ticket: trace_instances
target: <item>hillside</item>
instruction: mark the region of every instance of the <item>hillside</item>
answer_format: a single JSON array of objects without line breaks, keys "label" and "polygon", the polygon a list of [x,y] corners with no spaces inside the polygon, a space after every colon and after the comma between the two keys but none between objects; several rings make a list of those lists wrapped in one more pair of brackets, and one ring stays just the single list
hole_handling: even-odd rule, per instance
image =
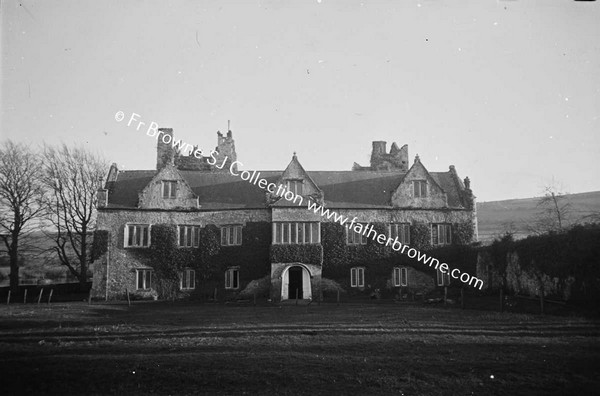
[{"label": "hillside", "polygon": [[[515,199],[498,201],[482,202],[477,204],[477,209],[479,233],[479,239],[483,242],[489,242],[496,236],[501,234],[510,229],[515,231],[517,237],[524,237],[529,234],[528,225],[532,223],[538,210],[536,206],[540,198]],[[571,224],[582,220],[587,216],[600,213],[600,191],[572,194],[567,195],[568,202],[572,205],[571,213],[568,219]]]}]

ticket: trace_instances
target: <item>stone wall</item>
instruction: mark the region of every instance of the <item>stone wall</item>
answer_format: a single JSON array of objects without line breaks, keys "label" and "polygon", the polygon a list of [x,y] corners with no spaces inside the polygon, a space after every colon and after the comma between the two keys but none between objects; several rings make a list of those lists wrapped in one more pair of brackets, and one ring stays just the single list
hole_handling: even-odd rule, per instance
[{"label": "stone wall", "polygon": [[[551,296],[565,300],[569,300],[575,279],[572,276],[562,280],[557,277],[551,277],[546,274],[537,275],[531,270],[523,269],[516,251],[508,253],[508,260],[505,279],[507,291],[512,294],[527,295],[533,297],[539,297],[540,293],[540,278],[543,285],[546,296]],[[477,277],[484,281],[484,289],[491,290],[498,290],[502,285],[502,277],[495,268],[490,254],[484,250],[478,253],[477,268]]]},{"label": "stone wall", "polygon": [[[185,208],[194,209],[198,208],[198,199],[187,183],[181,176],[173,164],[166,164],[150,182],[139,194],[139,200],[138,207],[145,209],[151,208],[162,209],[166,209]],[[163,181],[176,181],[176,198],[163,198]]]},{"label": "stone wall", "polygon": [[[472,219],[472,213],[466,210],[456,209],[427,210],[413,209],[363,209],[359,210],[353,209],[334,209],[337,213],[347,217],[350,221],[357,216],[356,222],[365,223],[374,223],[376,222],[385,223],[471,223]],[[334,219],[328,219],[321,216],[321,222],[334,222]]]},{"label": "stone wall", "polygon": [[385,141],[372,141],[372,152],[370,162],[370,170],[378,170],[389,171],[393,170],[404,171],[404,172],[408,170],[408,147],[406,144],[399,149],[395,142],[393,143],[389,153],[387,153]]},{"label": "stone wall", "polygon": [[[281,208],[244,210],[204,211],[196,210],[184,211],[162,210],[125,210],[101,209],[98,213],[98,229],[109,231],[108,253],[96,260],[94,268],[93,298],[104,298],[106,294],[106,274],[108,262],[108,293],[110,298],[122,298],[126,290],[135,290],[135,269],[145,268],[150,265],[140,252],[148,248],[124,248],[124,229],[127,224],[183,224],[204,227],[210,224],[221,226],[229,224],[245,224],[251,222],[296,221],[332,221],[310,212],[305,207],[297,208]],[[362,210],[340,209],[339,213],[351,219],[356,216],[359,222],[379,222],[387,224],[391,222],[432,223],[442,222],[447,223],[459,223],[470,220],[470,211],[460,210],[400,210],[380,209]],[[409,289],[415,288],[425,292],[435,287],[435,280],[429,274],[409,268]],[[243,282],[258,278],[264,274],[256,274],[256,278],[247,273]],[[384,277],[391,281],[391,267]],[[230,264],[243,266],[244,262]],[[223,280],[217,279],[220,285]],[[321,270],[319,265],[319,275]]]},{"label": "stone wall", "polygon": [[[447,208],[447,196],[428,173],[425,168],[421,165],[420,161],[417,156],[415,160],[415,164],[392,195],[392,205],[396,207],[431,208]],[[414,197],[413,190],[413,181],[417,180],[426,180],[427,184],[427,195],[424,197]]]},{"label": "stone wall", "polygon": [[108,265],[108,299],[121,298],[125,295],[125,289],[131,291],[136,289],[135,280],[135,269],[149,268],[149,262],[141,252],[145,252],[149,248],[138,248],[124,247],[124,232],[126,224],[176,224],[197,225],[201,227],[211,224],[219,226],[230,224],[240,224],[244,225],[248,222],[271,222],[270,211],[266,209],[204,212],[198,211],[170,211],[118,210],[104,209],[98,211],[97,230],[109,230],[108,251],[104,255],[98,258],[94,264],[94,278],[92,294],[94,298],[106,298],[106,274]]}]

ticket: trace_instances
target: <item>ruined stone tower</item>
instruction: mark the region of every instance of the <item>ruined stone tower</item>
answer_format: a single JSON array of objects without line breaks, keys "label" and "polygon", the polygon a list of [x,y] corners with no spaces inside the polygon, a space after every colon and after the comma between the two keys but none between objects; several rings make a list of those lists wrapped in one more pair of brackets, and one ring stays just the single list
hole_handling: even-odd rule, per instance
[{"label": "ruined stone tower", "polygon": [[[217,164],[220,166],[226,158],[226,166],[222,169],[228,171],[230,164],[237,160],[237,156],[235,148],[235,144],[234,140],[232,136],[232,132],[230,129],[225,137],[219,130],[217,133],[218,139],[218,143],[215,149],[218,153],[217,157]],[[237,170],[237,166],[234,164],[234,170]]]},{"label": "ruined stone tower", "polygon": [[386,171],[401,171],[406,172],[408,169],[408,148],[407,144],[399,148],[395,142],[392,144],[389,154],[386,148],[387,143],[384,141],[372,141],[372,150],[369,167],[364,167],[354,162],[353,170],[363,170]]},{"label": "ruined stone tower", "polygon": [[[212,172],[229,172],[231,164],[237,160],[235,145],[231,130],[230,129],[225,137],[221,132],[217,132],[218,139],[213,156],[217,162],[211,156],[211,150],[203,150],[200,159],[192,154],[200,147],[194,146],[191,152],[182,153],[179,149],[174,148],[173,142],[174,136],[172,128],[159,128],[158,131],[164,135],[168,135],[169,138],[160,137],[157,141],[157,156],[156,169],[159,170],[168,164],[174,165],[180,170],[196,170]],[[175,147],[181,147],[181,145],[175,144]],[[234,164],[234,171],[238,169]]]},{"label": "ruined stone tower", "polygon": [[165,135],[169,135],[171,139],[163,139],[169,141],[169,143],[164,143],[162,136],[157,141],[157,160],[156,169],[158,170],[162,169],[165,165],[170,164],[174,164],[175,155],[175,151],[171,143],[173,138],[173,128],[160,128],[157,130]]}]

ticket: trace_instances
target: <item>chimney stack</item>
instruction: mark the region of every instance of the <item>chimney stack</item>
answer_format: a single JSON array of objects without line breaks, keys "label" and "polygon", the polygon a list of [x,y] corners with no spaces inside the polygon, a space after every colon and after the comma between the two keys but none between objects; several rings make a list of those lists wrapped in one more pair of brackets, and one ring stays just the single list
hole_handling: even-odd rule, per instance
[{"label": "chimney stack", "polygon": [[173,139],[173,128],[158,128],[159,136],[157,142],[157,162],[156,169],[159,170],[163,168],[168,164],[174,165],[174,151],[172,143]]}]

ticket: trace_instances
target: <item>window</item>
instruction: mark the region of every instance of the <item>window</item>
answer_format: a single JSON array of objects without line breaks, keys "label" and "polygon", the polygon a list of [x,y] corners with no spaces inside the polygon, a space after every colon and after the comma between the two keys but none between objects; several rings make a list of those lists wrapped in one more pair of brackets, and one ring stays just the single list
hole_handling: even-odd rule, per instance
[{"label": "window", "polygon": [[199,247],[200,231],[200,226],[191,226],[181,225],[178,227],[179,233],[179,247]]},{"label": "window", "polygon": [[230,225],[221,227],[221,246],[237,246],[242,245],[242,225]]},{"label": "window", "polygon": [[288,180],[287,183],[287,190],[291,191],[297,195],[302,195],[303,191],[303,184],[302,180]]},{"label": "window", "polygon": [[273,225],[273,244],[312,244],[320,242],[320,223],[316,222],[275,222]]},{"label": "window", "polygon": [[238,289],[239,287],[239,269],[237,268],[230,268],[226,270],[225,275],[225,289]]},{"label": "window", "polygon": [[350,245],[364,245],[368,242],[366,237],[360,233],[354,231],[354,229],[346,228],[347,244]]},{"label": "window", "polygon": [[397,237],[400,242],[407,245],[410,244],[410,223],[398,223],[396,224],[390,224],[390,236],[393,240]]},{"label": "window", "polygon": [[162,184],[163,198],[176,198],[177,185],[177,181],[162,181]]},{"label": "window", "polygon": [[393,271],[393,281],[394,287],[407,286],[408,284],[407,268],[403,267],[395,267]]},{"label": "window", "polygon": [[126,225],[124,235],[124,247],[148,247],[150,244],[150,240],[149,225]]},{"label": "window", "polygon": [[355,267],[351,268],[351,287],[364,287],[364,268],[362,267]]},{"label": "window", "polygon": [[152,270],[148,269],[139,269],[137,270],[136,271],[136,286],[137,290],[149,290],[151,287],[151,282]]},{"label": "window", "polygon": [[181,273],[180,278],[180,289],[183,290],[190,290],[195,289],[195,271],[191,269],[186,269]]},{"label": "window", "polygon": [[422,198],[427,196],[427,182],[424,180],[414,180],[413,183],[413,197],[416,198]]},{"label": "window", "polygon": [[441,270],[437,270],[437,285],[440,286],[448,286],[450,283],[450,274],[449,272],[445,274],[440,271]]},{"label": "window", "polygon": [[447,245],[452,243],[451,232],[451,224],[432,224],[431,235],[431,241],[432,245]]}]

